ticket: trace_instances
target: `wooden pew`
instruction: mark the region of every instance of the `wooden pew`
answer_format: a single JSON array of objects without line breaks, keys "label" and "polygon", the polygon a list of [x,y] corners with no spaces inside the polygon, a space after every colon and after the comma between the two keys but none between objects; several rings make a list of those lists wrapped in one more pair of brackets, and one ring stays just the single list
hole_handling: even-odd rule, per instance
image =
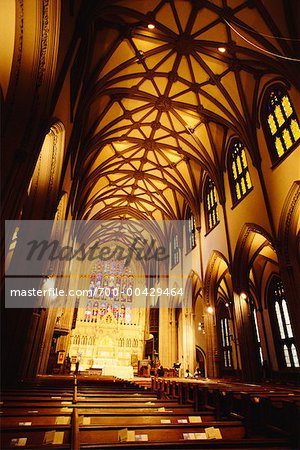
[{"label": "wooden pew", "polygon": [[[291,449],[287,439],[264,437],[256,438],[247,436],[248,431],[237,415],[234,420],[214,420],[215,407],[221,417],[229,404],[229,411],[238,407],[242,399],[248,407],[259,391],[262,399],[259,403],[260,409],[270,407],[263,401],[281,401],[285,394],[285,390],[270,397],[270,392],[254,387],[249,387],[242,393],[234,386],[215,383],[190,383],[159,379],[152,383],[156,390],[157,394],[136,386],[130,381],[111,379],[87,379],[83,377],[65,378],[66,385],[60,380],[44,377],[35,384],[31,382],[5,392],[0,419],[4,430],[1,437],[2,448],[11,448],[11,438],[27,437],[27,444],[24,448],[40,450],[45,447],[44,442],[45,433],[55,430],[64,433],[63,443],[52,448],[79,450],[79,448],[115,448],[116,444],[120,448],[146,448],[144,447],[174,449],[185,448],[207,448],[208,440],[183,440],[183,433],[203,432],[205,428],[212,426],[221,430],[223,439],[209,440],[209,448],[241,449],[246,448]],[[147,434],[150,441],[141,443],[117,443],[118,431],[123,428],[136,431],[136,434]],[[189,420],[189,416],[200,416],[203,423],[178,423],[178,420]],[[286,402],[289,407],[296,406],[297,394]],[[57,424],[57,417],[67,417],[68,424]],[[19,425],[20,422],[31,422],[30,427]],[[204,405],[206,409],[195,413],[193,409],[198,409]],[[81,419],[82,414],[88,421]],[[162,393],[168,397],[163,399]],[[160,407],[166,410],[159,411]]]},{"label": "wooden pew", "polygon": [[[35,429],[22,429],[18,428],[17,430],[2,430],[1,437],[1,449],[6,450],[13,448],[12,442],[14,439],[18,439],[27,438],[26,445],[22,446],[23,447],[17,446],[15,448],[37,449],[40,450],[43,448],[49,448],[49,445],[45,446],[44,442],[45,434],[48,430],[39,428]],[[63,431],[63,443],[59,445],[50,445],[54,448],[65,449],[71,449],[71,426],[58,429],[56,426],[53,430],[57,430],[59,432]]]},{"label": "wooden pew", "polygon": [[[125,426],[129,430],[135,430],[137,434],[148,435],[148,442],[160,442],[162,443],[171,441],[183,441],[185,433],[205,433],[206,424],[188,424],[158,425],[152,424],[151,426],[143,425]],[[95,444],[93,445],[112,443],[118,444],[118,432],[121,428],[118,426],[111,426],[101,427],[93,425],[95,426],[80,427],[80,438],[81,446],[88,444]],[[245,430],[242,424],[235,421],[236,422],[218,423],[218,427],[224,440],[228,439],[233,440],[240,440],[244,438],[245,434]]]},{"label": "wooden pew", "polygon": [[125,450],[144,450],[149,448],[157,450],[161,450],[163,444],[163,449],[168,450],[183,450],[188,449],[203,450],[212,449],[241,450],[245,449],[252,450],[262,449],[267,450],[295,450],[290,447],[284,439],[269,439],[267,442],[265,439],[257,438],[245,438],[242,442],[239,440],[211,440],[208,444],[207,440],[171,440],[167,442],[156,441],[137,443],[139,442],[124,442],[116,444],[116,442],[104,444],[81,444],[80,449],[105,450],[115,450],[116,447]]},{"label": "wooden pew", "polygon": [[[214,411],[216,420],[221,420],[227,418],[245,419],[245,424],[247,432],[249,436],[259,433],[278,435],[289,435],[292,441],[300,447],[299,441],[300,439],[298,429],[295,425],[299,419],[299,414],[297,404],[300,392],[299,389],[284,387],[265,386],[229,384],[223,383],[205,383],[173,381],[173,388],[171,391],[171,396],[176,398],[183,403],[193,404],[196,412],[197,409]],[[277,421],[275,420],[277,403],[277,410],[283,412],[282,402],[293,403],[293,415],[288,411],[287,407],[284,408],[285,420],[280,420],[278,415]],[[152,385],[154,389],[162,389],[162,381],[159,382],[153,378]],[[263,417],[267,417],[271,420],[266,421]],[[264,408],[260,407],[263,402]]]},{"label": "wooden pew", "polygon": [[[1,449],[9,449],[14,447],[13,442],[14,440],[27,438],[26,446],[16,446],[16,448],[38,449],[50,447],[61,449],[79,450],[78,414],[76,409],[68,408],[69,412],[67,413],[60,410],[56,414],[46,415],[42,415],[40,411],[36,410],[39,414],[29,415],[27,411],[22,415],[12,417],[9,415],[1,416]],[[46,445],[44,441],[47,433],[53,434],[53,431],[59,434],[63,433],[63,439],[61,444],[54,445]],[[60,423],[62,418],[65,423]]]},{"label": "wooden pew", "polygon": [[[110,426],[115,425],[123,427],[135,425],[159,425],[163,423],[167,420],[172,424],[177,424],[184,420],[187,423],[189,423],[189,417],[199,417],[199,416],[186,415],[182,414],[168,414],[146,415],[142,416],[138,415],[119,415],[113,414],[109,416],[105,415],[100,415],[96,414],[92,415],[88,414],[83,416],[85,419],[89,419],[89,425],[94,426]],[[216,423],[213,417],[209,416],[202,415],[201,417],[202,423],[208,426],[213,426],[212,423]],[[79,415],[81,412],[79,410]]]}]

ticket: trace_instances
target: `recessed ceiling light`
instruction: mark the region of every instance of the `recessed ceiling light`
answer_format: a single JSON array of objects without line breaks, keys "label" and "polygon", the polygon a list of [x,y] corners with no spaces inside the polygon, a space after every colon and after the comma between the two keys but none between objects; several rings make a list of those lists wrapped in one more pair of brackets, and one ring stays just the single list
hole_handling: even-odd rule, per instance
[{"label": "recessed ceiling light", "polygon": [[155,25],[153,23],[149,23],[148,25],[148,29],[155,29]]},{"label": "recessed ceiling light", "polygon": [[226,52],[226,48],[224,47],[218,47],[218,51],[221,53],[225,53]]}]

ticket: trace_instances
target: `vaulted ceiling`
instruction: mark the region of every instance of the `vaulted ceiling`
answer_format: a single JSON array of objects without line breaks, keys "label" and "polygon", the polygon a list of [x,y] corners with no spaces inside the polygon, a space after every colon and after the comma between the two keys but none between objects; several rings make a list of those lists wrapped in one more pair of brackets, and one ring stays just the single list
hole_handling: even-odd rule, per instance
[{"label": "vaulted ceiling", "polygon": [[[82,81],[78,93],[74,126],[80,142],[73,154],[74,181],[73,206],[78,213],[78,218],[93,219],[182,219],[188,203],[197,217],[199,213],[203,178],[206,172],[216,183],[220,201],[224,199],[223,185],[224,151],[227,140],[233,134],[241,137],[254,161],[257,145],[255,136],[257,96],[260,79],[266,73],[283,74],[290,66],[271,54],[287,55],[292,53],[289,41],[280,38],[290,33],[284,26],[282,1],[204,0],[116,0],[93,2],[86,20],[81,47],[78,51],[77,71],[82,73]],[[148,29],[150,22],[156,28]]]}]

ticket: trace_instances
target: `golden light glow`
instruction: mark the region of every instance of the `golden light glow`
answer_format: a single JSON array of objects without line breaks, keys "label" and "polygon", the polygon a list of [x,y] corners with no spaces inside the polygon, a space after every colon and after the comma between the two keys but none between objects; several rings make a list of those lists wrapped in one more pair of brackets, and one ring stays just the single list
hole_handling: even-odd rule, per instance
[{"label": "golden light glow", "polygon": [[155,29],[155,25],[151,23],[148,24],[148,29],[152,29],[150,30]]},{"label": "golden light glow", "polygon": [[246,300],[248,296],[247,295],[245,292],[242,292],[240,295],[240,296],[242,299]]},{"label": "golden light glow", "polygon": [[226,48],[224,47],[218,47],[218,51],[221,53],[225,53],[226,52]]},{"label": "golden light glow", "polygon": [[207,311],[209,314],[213,314],[213,309],[210,305],[207,309]]}]

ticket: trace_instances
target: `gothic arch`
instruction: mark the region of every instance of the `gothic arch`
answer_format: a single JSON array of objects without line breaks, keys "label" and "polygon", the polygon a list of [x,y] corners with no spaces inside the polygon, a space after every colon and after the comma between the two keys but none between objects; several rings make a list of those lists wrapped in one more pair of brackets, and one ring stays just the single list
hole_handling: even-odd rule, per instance
[{"label": "gothic arch", "polygon": [[[55,219],[57,209],[64,151],[65,137],[65,130],[62,122],[56,122],[51,127],[44,139],[36,165],[27,190],[27,196],[22,211],[22,220],[32,220],[41,218],[51,220]],[[36,335],[30,329],[30,339],[26,342],[27,348],[23,355],[23,364],[27,372],[40,370],[43,374],[46,369],[55,322],[57,314],[57,309],[53,308],[47,310],[39,308],[36,312],[30,319],[34,324]],[[63,228],[57,219],[53,224],[51,233],[50,229],[48,239],[52,236],[58,235],[63,236]],[[40,287],[40,280],[36,279],[36,288]],[[55,268],[45,267],[46,273]],[[18,245],[16,248],[16,259],[18,255]],[[19,233],[23,233],[22,226]],[[56,261],[55,264],[61,264],[61,262]],[[63,199],[61,206],[63,206],[64,201]]]},{"label": "gothic arch", "polygon": [[[279,273],[279,266],[278,255],[271,237],[264,229],[252,223],[246,223],[241,232],[235,250],[234,263],[235,285],[234,290],[236,294],[235,297],[238,332],[242,364],[243,370],[247,371],[249,379],[254,379],[259,377],[261,373],[261,363],[262,359],[273,362],[275,353],[271,330],[271,318],[264,302],[266,289],[271,276],[275,273]],[[253,308],[260,313],[258,316],[262,351],[260,360],[258,350],[257,340],[253,324]],[[241,294],[246,293],[245,297]]]},{"label": "gothic arch", "polygon": [[207,373],[207,366],[206,357],[206,353],[203,348],[198,345],[196,345],[196,360],[200,369],[202,376],[206,377]]},{"label": "gothic arch", "polygon": [[278,240],[280,245],[281,255],[280,263],[281,273],[288,300],[290,311],[294,325],[295,330],[295,339],[299,346],[300,339],[299,314],[299,302],[300,290],[299,286],[300,268],[299,262],[300,244],[300,182],[299,180],[293,183],[287,196],[283,207],[279,224],[278,235]]},{"label": "gothic arch", "polygon": [[[186,277],[186,282],[184,288],[184,297],[187,302],[188,306],[189,307],[193,309],[195,308],[195,304],[198,298],[203,296],[202,295],[202,285],[200,277],[194,270],[191,270],[187,278]],[[191,301],[191,304],[189,300],[188,300],[190,297]]]},{"label": "gothic arch", "polygon": [[[146,26],[143,2],[125,3],[119,6],[102,4],[93,9],[94,34],[86,32],[82,44],[94,65],[87,71],[81,95],[77,83],[74,90],[74,135],[74,142],[83,123],[86,139],[82,140],[79,147],[74,144],[70,146],[74,164],[74,187],[71,198],[79,213],[78,217],[101,218],[108,212],[115,217],[132,217],[149,216],[158,218],[183,217],[183,201],[190,203],[197,221],[201,172],[206,171],[216,184],[220,202],[223,203],[223,182],[219,162],[228,129],[239,135],[248,150],[253,152],[256,144],[255,135],[251,122],[259,79],[249,81],[248,74],[257,59],[267,73],[276,70],[283,74],[286,66],[256,50],[251,49],[242,42],[233,49],[234,33],[230,26],[223,21],[223,8],[207,1],[205,6],[214,19],[201,30],[200,10],[195,2],[177,2],[162,0],[154,9],[152,18],[156,29],[151,31]],[[264,20],[271,33],[272,28],[271,16],[267,20],[258,8],[252,8],[251,13],[256,20]],[[273,49],[272,43],[263,36],[259,36],[260,48]],[[101,42],[105,34],[105,45],[92,46],[90,40],[95,37]],[[225,46],[228,53],[221,54],[218,50],[220,44]],[[247,8],[246,4],[239,7],[239,13]],[[111,16],[115,33],[111,33]],[[119,31],[128,26],[126,34]],[[102,27],[97,26],[100,16]],[[149,2],[150,9],[156,2]],[[83,66],[87,59],[81,58]],[[78,60],[82,54],[78,51]]]},{"label": "gothic arch", "polygon": [[201,298],[202,298],[202,283],[199,275],[193,270],[192,269],[191,275],[190,273],[192,280],[192,306],[194,310],[195,306],[195,305],[197,301]]},{"label": "gothic arch", "polygon": [[[61,18],[61,1],[57,0],[40,2],[28,0],[8,3],[15,3],[15,8],[14,31],[13,54],[11,58],[11,72],[6,84],[6,95],[4,103],[5,114],[4,129],[4,145],[6,160],[6,167],[2,178],[7,194],[3,202],[3,208],[9,218],[17,217],[23,206],[26,194],[26,185],[33,172],[44,136],[45,124],[49,123],[52,105],[51,98],[56,80]],[[4,17],[11,23],[12,17],[4,13]],[[18,134],[14,127],[18,122]],[[27,97],[24,92],[28,93]]]},{"label": "gothic arch", "polygon": [[226,257],[220,252],[216,250],[214,250],[208,262],[206,271],[205,276],[205,284],[204,282],[205,290],[205,300],[207,305],[214,305],[216,300],[216,292],[218,284],[221,278],[229,272],[229,264]]},{"label": "gothic arch", "polygon": [[280,77],[273,77],[259,87],[259,92],[257,96],[256,109],[256,117],[255,117],[257,126],[259,129],[262,125],[263,115],[263,106],[266,94],[273,85],[282,85],[285,89],[289,90],[291,86],[289,82],[284,78]]},{"label": "gothic arch", "polygon": [[268,232],[258,225],[251,223],[245,223],[240,233],[236,246],[234,256],[232,275],[235,280],[235,289],[238,294],[244,290],[248,290],[249,286],[249,276],[251,268],[255,259],[259,253],[264,252],[264,248],[268,248],[272,256],[266,256],[266,259],[270,259],[277,260],[277,255],[273,241]]},{"label": "gothic arch", "polygon": [[28,198],[24,206],[22,217],[24,219],[33,219],[37,216],[46,219],[50,219],[54,218],[57,208],[61,173],[64,153],[65,131],[63,124],[61,122],[57,122],[51,126],[50,131],[46,134],[28,189]]},{"label": "gothic arch", "polygon": [[60,197],[56,211],[55,218],[57,220],[66,220],[67,209],[68,201],[68,195],[66,192],[62,192],[61,196]]},{"label": "gothic arch", "polygon": [[284,204],[281,215],[278,232],[278,239],[280,243],[281,255],[282,255],[284,264],[289,265],[293,262],[296,263],[294,267],[299,267],[298,259],[300,240],[300,181],[296,181],[291,187]]}]

